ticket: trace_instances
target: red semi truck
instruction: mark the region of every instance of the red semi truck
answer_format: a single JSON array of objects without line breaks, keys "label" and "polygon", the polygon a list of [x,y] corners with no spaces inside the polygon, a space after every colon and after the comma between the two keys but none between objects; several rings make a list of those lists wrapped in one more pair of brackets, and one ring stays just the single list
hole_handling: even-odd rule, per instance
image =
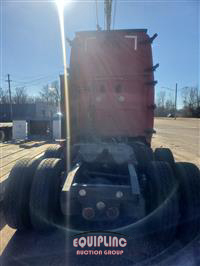
[{"label": "red semi truck", "polygon": [[[9,176],[10,181],[5,194],[4,203],[4,211],[7,223],[11,226],[19,229],[32,228],[41,231],[58,227],[64,227],[69,234],[73,235],[86,230],[114,230],[134,237],[145,236],[153,236],[163,239],[168,243],[177,237],[184,242],[188,242],[198,234],[200,227],[199,213],[200,209],[200,177],[199,170],[195,165],[188,163],[176,163],[170,149],[158,148],[154,151],[150,148],[153,130],[154,90],[155,83],[153,73],[159,64],[153,66],[151,45],[156,35],[150,38],[145,29],[79,32],[71,43],[71,55],[69,77],[70,105],[72,136],[71,159],[72,170],[67,173],[65,164],[67,152],[64,147],[58,145],[46,151],[43,159],[39,160],[25,159],[16,163]],[[58,221],[58,217],[65,217],[68,222],[61,225]]]},{"label": "red semi truck", "polygon": [[113,138],[130,139],[137,138],[145,140],[150,144],[151,136],[153,132],[154,102],[154,86],[156,82],[154,81],[151,44],[152,40],[147,34],[147,30],[143,29],[139,30],[122,30],[108,31],[78,32],[73,42],[71,51],[70,70],[70,86],[72,97],[73,114],[74,134],[83,137],[89,136],[99,138]]}]

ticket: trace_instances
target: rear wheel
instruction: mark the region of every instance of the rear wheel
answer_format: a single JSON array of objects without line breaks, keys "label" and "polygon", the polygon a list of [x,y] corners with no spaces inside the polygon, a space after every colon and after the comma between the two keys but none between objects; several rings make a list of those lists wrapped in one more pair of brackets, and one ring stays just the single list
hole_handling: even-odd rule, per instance
[{"label": "rear wheel", "polygon": [[180,162],[175,164],[175,168],[176,176],[180,184],[180,189],[179,193],[180,197],[179,199],[181,218],[180,216],[178,235],[179,239],[183,241],[183,242],[187,242],[193,239],[200,231],[200,172],[197,166],[191,163]]},{"label": "rear wheel", "polygon": [[0,130],[0,141],[2,141],[2,143],[5,139],[5,134],[3,130]]},{"label": "rear wheel", "polygon": [[139,170],[143,173],[146,173],[147,168],[150,162],[153,161],[153,152],[151,148],[144,144],[142,143],[136,142],[131,145],[134,151],[138,165]]},{"label": "rear wheel", "polygon": [[32,187],[31,186],[30,203],[29,201],[30,209],[31,221],[34,228],[38,231],[47,231],[51,230],[57,226],[57,221],[60,215],[61,217],[60,204],[59,200],[61,189],[61,174],[63,170],[63,164],[61,160],[54,158],[45,159],[40,163],[34,176]]},{"label": "rear wheel", "polygon": [[32,227],[31,226],[29,211],[29,203],[30,191],[33,177],[38,164],[39,164],[40,160],[30,159],[23,159],[18,161],[12,169],[9,176],[8,183],[5,193],[3,204],[4,213],[6,222],[10,227],[22,230]]},{"label": "rear wheel", "polygon": [[174,156],[173,155],[172,151],[168,148],[156,148],[154,154],[155,160],[159,161],[163,161],[168,162],[173,170],[174,170],[175,164]]},{"label": "rear wheel", "polygon": [[154,213],[155,220],[154,228],[156,223],[157,230],[151,234],[151,227],[147,228],[147,233],[149,233],[158,239],[165,241],[165,243],[168,243],[174,239],[176,231],[176,226],[178,223],[179,212],[177,194],[178,184],[175,179],[173,172],[169,164],[165,162],[151,162],[148,168],[147,175],[147,181],[145,193],[146,203],[146,210],[147,214]]},{"label": "rear wheel", "polygon": [[62,147],[59,145],[55,145],[48,147],[45,152],[44,157],[45,158],[61,158],[63,155],[63,147]]}]

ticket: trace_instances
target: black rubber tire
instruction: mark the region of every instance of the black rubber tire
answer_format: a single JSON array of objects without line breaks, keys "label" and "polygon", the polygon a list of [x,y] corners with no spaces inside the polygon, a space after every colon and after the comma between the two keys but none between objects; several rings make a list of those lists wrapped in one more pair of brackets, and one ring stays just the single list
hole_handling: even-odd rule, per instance
[{"label": "black rubber tire", "polygon": [[44,154],[44,158],[62,158],[63,156],[63,149],[64,151],[63,147],[62,147],[59,145],[55,145],[48,147],[45,152]]},{"label": "black rubber tire", "polygon": [[179,187],[179,194],[180,216],[178,234],[179,239],[183,242],[186,243],[192,240],[196,236],[200,233],[200,172],[197,166],[191,163],[180,162],[175,164],[175,168],[176,176],[180,184]]},{"label": "black rubber tire", "polygon": [[48,159],[44,159],[38,166],[34,176],[32,185],[31,189],[29,207],[30,205],[30,210],[31,222],[35,230],[40,232],[53,230],[57,225],[57,220],[61,214],[60,204],[59,200],[61,189],[61,174],[63,170],[63,165],[62,160],[54,158],[50,158]]},{"label": "black rubber tire", "polygon": [[[147,175],[147,182],[145,192],[146,206],[146,210],[147,214],[154,212],[156,217],[157,217],[155,221],[157,225],[157,232],[153,233],[153,237],[165,241],[166,244],[172,241],[176,234],[176,228],[178,224],[179,215],[178,196],[178,183],[175,178],[172,170],[170,166],[167,162],[160,162],[154,161],[149,164]],[[160,210],[167,205],[166,212],[158,211]],[[147,232],[151,232],[151,228],[147,228]]]},{"label": "black rubber tire", "polygon": [[0,140],[2,143],[5,139],[5,134],[3,130],[0,130]]},{"label": "black rubber tire", "polygon": [[36,168],[40,161],[39,159],[27,159],[29,158],[18,161],[12,169],[10,173],[7,185],[3,202],[3,206],[4,214],[6,222],[10,227],[18,229],[23,230],[31,228],[30,216],[29,209],[29,205],[30,191],[33,178]]},{"label": "black rubber tire", "polygon": [[143,143],[135,142],[136,143],[132,143],[131,145],[134,151],[138,165],[139,171],[143,173],[146,173],[147,169],[148,166],[151,161],[153,161],[153,152],[151,148],[144,144]]},{"label": "black rubber tire", "polygon": [[172,151],[168,148],[156,148],[154,152],[154,157],[156,161],[163,161],[168,162],[173,170],[174,172],[175,162],[174,157]]}]

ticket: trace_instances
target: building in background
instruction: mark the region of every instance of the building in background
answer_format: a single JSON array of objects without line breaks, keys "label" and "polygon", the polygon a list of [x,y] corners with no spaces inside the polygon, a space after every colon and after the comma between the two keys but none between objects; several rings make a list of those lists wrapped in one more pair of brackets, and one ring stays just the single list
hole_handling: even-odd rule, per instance
[{"label": "building in background", "polygon": [[[53,117],[59,110],[59,108],[54,104],[39,102],[35,103],[29,104],[14,104],[12,105],[13,111],[13,121],[19,120],[22,121],[26,121],[28,125],[28,138],[31,139],[48,139],[52,138],[52,129]],[[0,104],[0,122],[3,123],[7,122],[11,122],[10,111],[10,105],[8,104]]]}]

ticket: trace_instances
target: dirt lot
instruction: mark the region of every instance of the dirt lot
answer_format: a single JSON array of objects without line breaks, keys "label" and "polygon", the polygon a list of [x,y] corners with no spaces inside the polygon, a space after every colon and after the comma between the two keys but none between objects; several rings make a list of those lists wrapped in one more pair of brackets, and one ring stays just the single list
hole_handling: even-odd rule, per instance
[{"label": "dirt lot", "polygon": [[[39,156],[43,154],[46,149],[52,144],[45,143],[44,141],[32,141],[19,145],[21,144],[9,142],[5,143],[0,143],[0,202],[2,197],[5,187],[9,173],[12,168],[19,159],[26,158],[34,158]],[[3,216],[1,202],[0,205],[0,255],[12,236],[15,232],[16,231],[12,229],[5,225]],[[27,146],[34,146],[31,148],[27,148]]]},{"label": "dirt lot", "polygon": [[200,166],[200,161],[199,157],[200,153],[200,119],[189,119],[179,118],[175,120],[172,118],[168,119],[158,118],[155,121],[154,127],[157,133],[153,136],[153,148],[160,147],[167,147],[171,149],[177,161],[186,161],[194,163]]},{"label": "dirt lot", "polygon": [[[16,232],[3,223],[2,212],[0,216],[1,221],[0,228],[0,252],[3,256],[2,266],[9,265],[20,265],[24,264],[29,265],[63,265],[62,263],[66,264],[67,257],[61,257],[61,250],[65,249],[65,240],[62,235],[43,236],[32,233],[24,233]],[[156,119],[154,128],[156,129],[157,133],[153,139],[153,147],[167,147],[171,148],[177,161],[187,161],[195,163],[199,165],[199,132],[200,120],[196,119]],[[177,261],[177,265],[182,265],[188,260],[190,262],[196,258],[193,253],[195,249],[192,249],[192,255],[188,257],[188,253],[185,258],[182,254],[180,264]],[[67,265],[75,265],[77,264],[72,262]],[[162,265],[175,265],[167,263]],[[23,259],[21,264],[18,259]],[[198,263],[196,264],[186,264],[189,265],[199,265]],[[199,245],[197,255],[200,252]],[[10,163],[5,161],[3,162]]]},{"label": "dirt lot", "polygon": [[[6,179],[11,169],[18,160],[24,158],[34,158],[38,156],[44,152],[50,144],[44,142],[46,141],[31,141],[21,144],[15,143],[15,144],[11,142],[5,143],[0,143],[0,182],[2,182],[2,180]],[[32,148],[28,147],[32,146]]]}]

